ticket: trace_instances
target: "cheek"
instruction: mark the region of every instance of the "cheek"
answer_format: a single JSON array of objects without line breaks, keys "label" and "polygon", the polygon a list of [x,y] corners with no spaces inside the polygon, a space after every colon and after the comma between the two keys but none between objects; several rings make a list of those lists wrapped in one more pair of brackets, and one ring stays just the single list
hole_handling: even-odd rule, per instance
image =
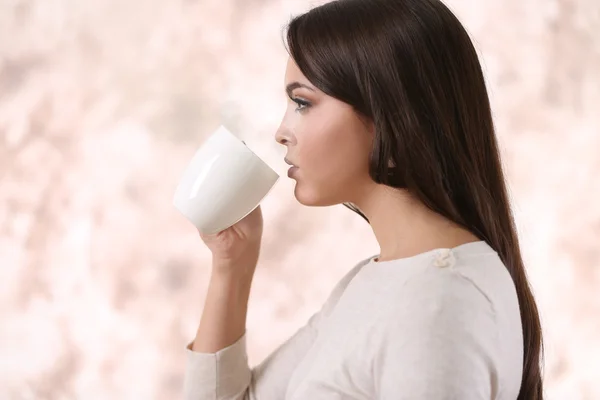
[{"label": "cheek", "polygon": [[341,135],[335,132],[324,130],[315,130],[304,136],[301,146],[302,158],[306,165],[313,173],[322,174],[333,168],[337,167],[346,152],[344,148],[344,143]]},{"label": "cheek", "polygon": [[328,205],[346,201],[356,187],[361,185],[369,180],[368,167],[368,160],[371,147],[370,133],[346,106],[335,104],[313,110],[301,118],[302,123],[297,132],[297,159],[300,167],[295,193],[298,200],[303,204],[322,205]]},{"label": "cheek", "polygon": [[305,168],[300,169],[294,191],[295,197],[302,204],[308,206],[330,206],[348,201],[353,198],[353,194],[368,175],[368,168],[365,164],[363,169],[357,155],[353,149],[345,145],[327,142],[326,144],[319,140],[314,143],[314,151],[307,153]]},{"label": "cheek", "polygon": [[339,131],[315,132],[307,137],[302,149],[303,161],[305,163],[308,182],[322,191],[339,191],[353,185],[360,176],[368,173],[368,156],[369,148],[362,143],[358,142],[352,132],[337,130]]}]

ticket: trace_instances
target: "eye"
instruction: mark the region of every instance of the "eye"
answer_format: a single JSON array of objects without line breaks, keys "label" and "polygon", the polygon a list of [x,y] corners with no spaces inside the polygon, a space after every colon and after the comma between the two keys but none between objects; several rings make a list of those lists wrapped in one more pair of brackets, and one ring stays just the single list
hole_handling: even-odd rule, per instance
[{"label": "eye", "polygon": [[290,98],[293,102],[297,104],[299,106],[294,110],[297,112],[302,112],[309,108],[311,105],[311,103],[305,100],[298,98]]}]

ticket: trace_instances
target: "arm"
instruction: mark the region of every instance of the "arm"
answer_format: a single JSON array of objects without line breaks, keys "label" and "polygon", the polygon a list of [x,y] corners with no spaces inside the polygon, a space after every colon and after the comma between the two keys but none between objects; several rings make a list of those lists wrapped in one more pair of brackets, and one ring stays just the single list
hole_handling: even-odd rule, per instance
[{"label": "arm", "polygon": [[[184,382],[184,398],[202,400],[207,399],[242,399],[250,377],[250,372],[247,365],[245,345],[245,329],[248,301],[253,275],[254,268],[250,268],[248,273],[243,274],[237,273],[217,272],[225,269],[214,268],[210,279],[201,320],[194,340],[187,348],[187,362],[188,366]],[[217,371],[228,371],[220,376]]]},{"label": "arm", "polygon": [[[360,263],[340,280],[319,312],[313,314],[307,323],[260,364],[251,370],[247,360],[245,331],[239,321],[245,321],[249,289],[246,293],[247,286],[241,286],[236,297],[224,296],[221,291],[223,283],[216,283],[212,293],[210,286],[205,308],[211,306],[210,314],[214,314],[213,321],[220,321],[217,315],[224,316],[229,315],[229,310],[234,311],[234,319],[239,318],[238,323],[232,322],[223,323],[220,327],[201,322],[201,328],[206,333],[210,328],[216,336],[212,340],[217,341],[219,332],[225,337],[227,326],[238,331],[228,335],[229,339],[214,343],[213,349],[223,345],[220,350],[212,351],[209,343],[204,343],[202,348],[195,343],[187,348],[187,364],[184,388],[184,400],[260,400],[283,399],[291,376],[296,366],[314,342],[319,325],[335,305],[349,282],[364,264]],[[236,342],[228,343],[235,335],[239,335]],[[235,312],[235,307],[242,307],[243,311]]]},{"label": "arm", "polygon": [[455,272],[447,270],[435,277],[426,275],[415,277],[404,288],[396,308],[392,309],[393,315],[385,325],[384,341],[375,358],[375,381],[379,400],[391,400],[428,399],[433,400],[480,400],[494,398],[497,388],[497,345],[495,317],[492,305],[473,283]]}]

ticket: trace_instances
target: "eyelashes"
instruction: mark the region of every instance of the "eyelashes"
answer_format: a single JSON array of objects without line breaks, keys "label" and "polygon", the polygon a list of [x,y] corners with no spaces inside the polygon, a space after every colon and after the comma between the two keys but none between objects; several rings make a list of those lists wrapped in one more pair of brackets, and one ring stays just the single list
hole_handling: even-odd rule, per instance
[{"label": "eyelashes", "polygon": [[290,97],[290,98],[293,102],[297,104],[297,108],[294,110],[297,112],[302,112],[307,110],[311,105],[311,103],[307,101],[300,98],[294,98]]}]

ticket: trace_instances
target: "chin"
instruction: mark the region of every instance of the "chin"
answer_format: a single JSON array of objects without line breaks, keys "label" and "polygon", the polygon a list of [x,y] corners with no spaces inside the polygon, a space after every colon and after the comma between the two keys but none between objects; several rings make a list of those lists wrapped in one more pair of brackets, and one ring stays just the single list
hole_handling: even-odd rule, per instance
[{"label": "chin", "polygon": [[316,190],[309,190],[301,185],[297,183],[294,191],[294,195],[297,201],[301,204],[305,206],[314,207],[322,207],[331,206],[340,203],[332,200],[330,196],[326,196],[325,193],[321,193]]}]

